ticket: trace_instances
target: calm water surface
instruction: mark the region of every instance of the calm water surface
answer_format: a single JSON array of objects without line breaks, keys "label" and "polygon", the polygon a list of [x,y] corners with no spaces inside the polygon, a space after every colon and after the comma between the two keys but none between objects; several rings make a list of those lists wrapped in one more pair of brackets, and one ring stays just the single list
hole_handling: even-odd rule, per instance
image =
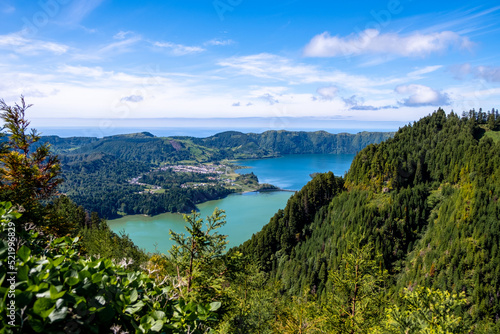
[{"label": "calm water surface", "polygon": [[[198,205],[202,217],[210,215],[216,207],[225,210],[227,224],[221,229],[221,233],[228,235],[229,247],[239,245],[261,229],[278,210],[284,208],[288,199],[294,193],[287,191],[277,191],[279,192],[234,194],[230,195],[224,199],[206,202]],[[337,155],[290,155],[278,158],[257,160],[247,160],[237,163],[243,166],[252,167],[238,170],[239,173],[255,172],[261,183],[270,183],[283,189],[294,190],[299,190],[311,179],[310,174],[317,172],[324,172],[331,171],[336,175],[342,176],[348,169],[354,157],[353,154],[341,154]],[[169,234],[170,229],[179,232],[185,232],[183,219],[181,214],[166,213],[152,217],[137,215],[130,216],[108,221],[109,225],[114,232],[125,231],[138,246],[150,252],[158,251],[166,253],[172,245]]]}]

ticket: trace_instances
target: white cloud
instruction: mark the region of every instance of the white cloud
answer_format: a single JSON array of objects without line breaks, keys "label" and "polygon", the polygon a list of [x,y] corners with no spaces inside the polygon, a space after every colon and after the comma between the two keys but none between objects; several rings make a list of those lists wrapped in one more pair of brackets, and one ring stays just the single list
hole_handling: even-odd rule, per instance
[{"label": "white cloud", "polygon": [[236,70],[241,74],[254,76],[255,77],[282,80],[287,80],[294,77],[306,77],[316,72],[316,69],[312,66],[299,64],[295,64],[289,59],[271,54],[265,53],[239,57],[231,57],[219,62],[218,65]]},{"label": "white cloud", "polygon": [[331,86],[327,87],[322,87],[317,89],[317,93],[320,95],[321,99],[327,100],[331,100],[337,95],[338,89],[338,88],[334,86]]},{"label": "white cloud", "polygon": [[232,40],[230,39],[225,40],[217,39],[213,39],[204,43],[204,45],[217,46],[225,46],[230,45],[236,43]]},{"label": "white cloud", "polygon": [[265,94],[260,97],[260,98],[265,101],[272,105],[279,103],[279,100],[274,96],[268,93]]},{"label": "white cloud", "polygon": [[343,98],[343,100],[348,107],[350,108],[359,106],[364,104],[364,100],[363,98],[356,95],[352,95],[351,97],[347,98]]},{"label": "white cloud", "polygon": [[474,76],[475,78],[482,79],[489,82],[500,82],[500,67],[486,66],[472,66],[468,63],[459,65],[453,66],[452,65],[451,70],[455,75],[455,77],[459,79],[463,79],[470,74]]},{"label": "white cloud", "polygon": [[401,85],[396,87],[395,90],[398,93],[404,95],[410,95],[407,99],[403,100],[402,105],[409,106],[438,106],[449,105],[450,101],[449,96],[445,93],[440,92],[424,85],[411,84],[409,85]]},{"label": "white cloud", "polygon": [[186,46],[181,44],[177,44],[169,42],[155,42],[154,45],[161,48],[165,48],[169,49],[172,53],[173,55],[180,56],[190,54],[200,53],[206,51],[204,48],[197,46]]},{"label": "white cloud", "polygon": [[115,39],[122,40],[126,38],[126,37],[130,35],[134,36],[135,34],[134,32],[130,31],[121,31],[119,32],[112,37]]},{"label": "white cloud", "polygon": [[129,95],[131,96],[127,96],[120,99],[120,101],[131,102],[137,103],[142,101],[144,100],[143,96],[139,95]]},{"label": "white cloud", "polygon": [[56,43],[31,39],[23,37],[22,33],[15,33],[4,35],[0,35],[0,49],[8,50],[19,54],[28,55],[36,55],[42,52],[47,52],[59,55],[66,53],[69,49],[69,47],[63,44]]},{"label": "white cloud", "polygon": [[[115,35],[115,39],[118,39],[119,41],[111,43],[99,49],[96,54],[99,57],[108,56],[106,55],[112,54],[129,52],[133,50],[131,46],[142,40],[141,36],[135,35],[131,36],[133,37],[126,38],[127,35],[131,33],[128,32],[127,33]],[[117,35],[120,35],[120,38],[116,38]]]},{"label": "white cloud", "polygon": [[104,0],[73,0],[67,10],[65,14],[65,22],[72,24],[78,24],[87,16],[99,6]]},{"label": "white cloud", "polygon": [[409,73],[408,74],[409,77],[420,77],[421,75],[430,73],[442,68],[442,65],[437,65],[433,66],[427,66],[423,68],[413,71]]},{"label": "white cloud", "polygon": [[500,82],[500,67],[479,66],[475,68],[475,76],[490,82]]},{"label": "white cloud", "polygon": [[[240,75],[245,75],[255,77],[261,79],[268,79],[274,81],[284,81],[291,85],[321,83],[354,90],[360,93],[373,94],[388,94],[393,93],[393,88],[394,84],[400,83],[408,81],[408,78],[373,79],[360,75],[354,75],[336,70],[324,70],[316,66],[295,62],[287,58],[271,54],[263,53],[259,54],[239,57],[233,57],[222,60],[217,64],[235,72]],[[391,85],[391,88],[384,89],[378,88],[385,85]]]},{"label": "white cloud", "polygon": [[451,31],[447,31],[423,34],[418,32],[405,36],[394,33],[381,34],[380,31],[373,29],[367,29],[359,34],[352,34],[346,37],[332,36],[327,32],[321,34],[314,37],[304,49],[304,56],[311,57],[321,57],[354,56],[364,54],[389,54],[406,57],[421,57],[426,56],[432,53],[444,51],[451,47],[466,48],[470,48],[472,43],[467,37],[463,37],[456,33]]},{"label": "white cloud", "polygon": [[90,77],[97,78],[102,77],[105,73],[101,67],[93,67],[77,66],[63,65],[56,70],[60,73],[68,74],[76,76]]}]

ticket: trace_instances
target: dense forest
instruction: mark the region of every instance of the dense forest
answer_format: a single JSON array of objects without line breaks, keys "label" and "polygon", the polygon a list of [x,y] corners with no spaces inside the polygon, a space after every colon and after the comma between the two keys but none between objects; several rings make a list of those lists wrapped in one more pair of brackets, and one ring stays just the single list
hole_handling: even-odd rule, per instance
[{"label": "dense forest", "polygon": [[333,134],[324,131],[308,132],[281,131],[267,131],[260,134],[231,131],[223,132],[206,138],[186,137],[156,137],[148,132],[132,134],[110,136],[102,138],[80,137],[61,138],[57,136],[45,136],[41,138],[41,143],[48,142],[56,154],[76,154],[107,153],[125,161],[138,161],[150,163],[156,163],[167,162],[172,163],[185,160],[189,160],[201,162],[208,161],[218,161],[224,159],[250,159],[280,156],[286,154],[311,154],[315,153],[336,154],[340,153],[349,154],[355,154],[368,145],[379,143],[393,136],[395,133],[385,132],[363,132],[356,134],[343,133]]},{"label": "dense forest", "polygon": [[[351,269],[345,266],[345,257],[357,248],[369,247],[370,251],[366,256],[377,261],[380,271],[387,274],[381,294],[387,298],[406,288],[411,290],[420,286],[455,293],[464,293],[468,304],[462,307],[463,317],[475,324],[478,332],[482,322],[489,323],[488,332],[500,331],[500,258],[498,252],[500,240],[500,142],[497,136],[500,125],[500,119],[497,112],[486,113],[472,111],[461,116],[439,110],[433,114],[399,130],[393,138],[377,145],[369,145],[356,156],[345,180],[330,174],[317,177],[290,199],[285,210],[278,212],[264,228],[238,249],[246,254],[277,282],[280,292],[290,296],[315,295],[321,304],[329,302],[330,295],[336,293],[336,274]],[[324,195],[327,183],[331,188],[328,192],[331,198]],[[326,202],[318,207],[318,198]]]},{"label": "dense forest", "polygon": [[[8,138],[1,149],[0,165],[0,259],[0,294],[5,302],[0,305],[1,332],[46,333],[74,332],[153,333],[496,333],[500,331],[500,258],[498,251],[500,240],[500,118],[497,111],[447,114],[441,109],[411,125],[401,128],[394,136],[381,143],[369,145],[357,154],[345,179],[332,173],[318,174],[302,189],[290,198],[285,208],[276,213],[264,228],[241,246],[225,251],[226,237],[217,232],[225,223],[224,212],[217,209],[205,219],[196,213],[185,215],[187,234],[170,233],[175,244],[168,254],[144,254],[126,236],[113,234],[97,213],[90,213],[67,197],[56,194],[62,182],[60,160],[35,132],[28,133],[24,113],[27,108],[23,100],[20,105],[8,106],[1,101],[2,118],[6,124]],[[140,172],[141,166],[131,164],[131,172]],[[86,152],[91,162],[94,152]],[[251,175],[244,180],[255,183]]]},{"label": "dense forest", "polygon": [[[164,181],[169,176],[169,172],[157,173],[152,175],[148,173],[152,168],[151,164],[135,161],[127,161],[105,153],[92,153],[77,155],[61,155],[62,175],[65,181],[59,189],[77,203],[105,218],[115,218],[121,214],[139,214],[154,215],[166,212],[179,212],[188,213],[196,209],[196,204],[209,200],[219,199],[233,192],[229,189],[219,186],[208,186],[184,189],[180,186],[187,176],[176,173],[175,180]],[[161,193],[154,193],[144,192],[144,187],[137,184],[131,184],[129,180],[141,175],[141,181],[154,185],[158,184],[163,186],[166,190]],[[192,173],[193,180],[205,180],[206,176]]]}]

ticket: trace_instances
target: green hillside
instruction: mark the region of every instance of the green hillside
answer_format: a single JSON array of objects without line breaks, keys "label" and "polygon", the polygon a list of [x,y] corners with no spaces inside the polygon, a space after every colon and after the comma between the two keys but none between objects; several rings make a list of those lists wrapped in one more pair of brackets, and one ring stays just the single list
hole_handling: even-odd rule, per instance
[{"label": "green hillside", "polygon": [[[379,263],[387,272],[385,292],[389,296],[403,289],[421,286],[458,293],[463,291],[467,297],[466,315],[475,324],[492,320],[497,326],[500,313],[500,257],[498,251],[500,242],[500,145],[482,132],[483,121],[478,113],[462,117],[439,110],[433,114],[399,130],[393,138],[377,145],[369,145],[356,156],[344,183],[339,183],[330,192],[332,198],[311,213],[310,209],[315,202],[299,193],[291,198],[283,212],[279,212],[262,230],[238,249],[248,255],[279,284],[279,290],[290,296],[300,296],[309,293],[317,294],[320,303],[328,302],[328,294],[335,290],[331,273],[342,271],[342,259],[353,250],[353,243],[359,243],[359,247],[369,244],[373,246],[371,256],[374,260],[379,253]],[[317,178],[305,186],[300,193],[315,193],[324,182]],[[322,175],[321,178],[340,179]]]}]

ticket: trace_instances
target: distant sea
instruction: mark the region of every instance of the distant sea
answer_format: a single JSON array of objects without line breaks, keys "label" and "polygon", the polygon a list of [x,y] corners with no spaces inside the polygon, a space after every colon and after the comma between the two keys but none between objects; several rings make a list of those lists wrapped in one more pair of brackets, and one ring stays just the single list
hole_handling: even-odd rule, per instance
[{"label": "distant sea", "polygon": [[121,134],[137,133],[147,131],[158,137],[170,136],[180,136],[207,137],[222,132],[231,130],[246,133],[261,133],[269,130],[310,131],[323,130],[335,134],[344,132],[353,134],[364,131],[393,132],[407,123],[400,121],[358,121],[342,119],[311,117],[243,117],[241,118],[185,118],[131,119],[84,119],[66,118],[54,119],[40,118],[32,120],[31,126],[46,135],[56,135],[62,137],[82,136],[87,137],[103,137]]},{"label": "distant sea", "polygon": [[[166,127],[159,128],[151,127],[125,127],[104,129],[97,127],[64,127],[59,128],[55,127],[37,127],[36,129],[45,136],[55,135],[61,137],[103,137],[124,134],[144,132],[149,132],[158,137],[183,136],[197,137],[201,138],[208,137],[226,131],[237,131],[245,133],[262,133],[271,129],[259,127],[238,128],[192,127]],[[344,129],[298,128],[290,128],[284,130],[295,131],[305,131],[309,132],[314,131],[323,130],[334,134],[339,133],[348,133],[355,134],[362,131],[389,132],[398,131],[398,126],[378,129],[348,128]]]}]

